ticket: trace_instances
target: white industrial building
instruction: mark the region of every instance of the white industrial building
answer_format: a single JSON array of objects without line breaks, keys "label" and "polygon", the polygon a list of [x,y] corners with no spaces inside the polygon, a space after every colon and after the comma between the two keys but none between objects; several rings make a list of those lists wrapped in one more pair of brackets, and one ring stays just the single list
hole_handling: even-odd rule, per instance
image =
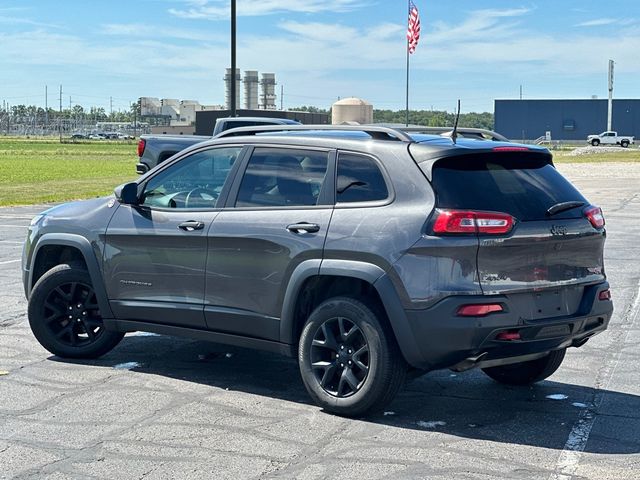
[{"label": "white industrial building", "polygon": [[198,101],[194,100],[160,99],[153,97],[141,97],[139,100],[141,117],[164,117],[169,119],[169,125],[178,127],[195,125],[196,117],[196,112],[210,110],[223,110],[223,105],[201,105]]}]

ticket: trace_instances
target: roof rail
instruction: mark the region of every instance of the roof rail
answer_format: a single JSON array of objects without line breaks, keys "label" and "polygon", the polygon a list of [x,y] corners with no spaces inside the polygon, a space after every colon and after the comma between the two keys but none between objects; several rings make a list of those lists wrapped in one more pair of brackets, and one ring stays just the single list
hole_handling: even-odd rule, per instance
[{"label": "roof rail", "polygon": [[268,126],[254,126],[234,128],[222,132],[215,137],[216,139],[228,137],[247,135],[254,135],[262,133],[293,131],[349,131],[362,132],[368,135],[373,139],[378,140],[389,140],[407,142],[414,142],[410,135],[400,130],[387,127],[363,125],[362,126],[344,125],[270,125]]},{"label": "roof rail", "polygon": [[[460,137],[488,137],[493,141],[510,142],[507,138],[500,134],[494,131],[478,128],[460,127],[456,130]],[[449,134],[453,131],[453,127],[399,127],[396,129],[409,133],[419,133],[440,135]]]}]

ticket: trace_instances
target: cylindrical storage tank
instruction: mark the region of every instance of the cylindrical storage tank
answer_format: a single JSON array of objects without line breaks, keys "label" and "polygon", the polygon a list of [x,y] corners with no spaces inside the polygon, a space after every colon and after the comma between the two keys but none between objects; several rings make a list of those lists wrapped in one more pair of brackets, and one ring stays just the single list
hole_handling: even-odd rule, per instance
[{"label": "cylindrical storage tank", "polygon": [[251,110],[257,110],[259,101],[258,94],[259,79],[258,75],[258,71],[252,70],[246,70],[244,76],[244,108]]},{"label": "cylindrical storage tank", "polygon": [[276,79],[274,73],[263,73],[261,81],[262,91],[261,95],[260,108],[266,110],[276,110],[276,100],[277,98],[275,93]]},{"label": "cylindrical storage tank", "polygon": [[[224,77],[225,85],[225,105],[227,109],[231,109],[231,85],[232,69],[227,67],[226,72]],[[240,70],[238,67],[236,70],[235,80],[236,88],[235,92],[236,102],[236,107],[239,108],[240,106],[240,85],[241,81]]]},{"label": "cylindrical storage tank", "polygon": [[337,125],[343,124],[347,122],[356,122],[362,124],[369,124],[373,123],[373,105],[365,100],[353,97],[342,99],[332,105],[332,124]]}]

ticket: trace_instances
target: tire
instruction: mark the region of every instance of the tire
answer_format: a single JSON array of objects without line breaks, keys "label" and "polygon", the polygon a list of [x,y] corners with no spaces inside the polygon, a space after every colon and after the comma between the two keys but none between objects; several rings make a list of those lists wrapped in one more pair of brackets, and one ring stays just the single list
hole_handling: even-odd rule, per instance
[{"label": "tire", "polygon": [[29,300],[28,311],[29,324],[34,335],[40,344],[51,353],[63,358],[97,358],[112,350],[124,337],[123,333],[106,330],[103,324],[90,276],[83,268],[66,264],[61,264],[46,272],[34,286]]},{"label": "tire", "polygon": [[544,380],[553,374],[560,366],[565,356],[566,349],[550,351],[548,355],[542,358],[530,361],[507,365],[487,368],[482,369],[484,373],[494,380],[500,383],[510,385],[529,385]]},{"label": "tire", "polygon": [[594,139],[591,141],[591,145],[594,146],[594,147],[599,145],[600,144],[600,140],[596,139]]},{"label": "tire", "polygon": [[351,417],[377,412],[390,403],[404,383],[407,367],[392,333],[382,325],[380,315],[360,301],[349,297],[334,297],[320,304],[309,317],[300,336],[299,351],[299,365],[303,383],[314,402],[328,412]]},{"label": "tire", "polygon": [[621,141],[621,147],[623,148],[627,148],[629,145],[629,141],[625,140]]}]

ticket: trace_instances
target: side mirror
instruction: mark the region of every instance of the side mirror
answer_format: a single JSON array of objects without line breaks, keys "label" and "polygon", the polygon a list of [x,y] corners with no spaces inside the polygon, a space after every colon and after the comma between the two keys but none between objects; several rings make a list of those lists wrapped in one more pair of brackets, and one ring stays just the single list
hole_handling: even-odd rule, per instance
[{"label": "side mirror", "polygon": [[139,204],[138,189],[138,184],[134,182],[130,182],[119,186],[114,189],[114,193],[118,201],[123,204],[130,205],[135,205]]}]

